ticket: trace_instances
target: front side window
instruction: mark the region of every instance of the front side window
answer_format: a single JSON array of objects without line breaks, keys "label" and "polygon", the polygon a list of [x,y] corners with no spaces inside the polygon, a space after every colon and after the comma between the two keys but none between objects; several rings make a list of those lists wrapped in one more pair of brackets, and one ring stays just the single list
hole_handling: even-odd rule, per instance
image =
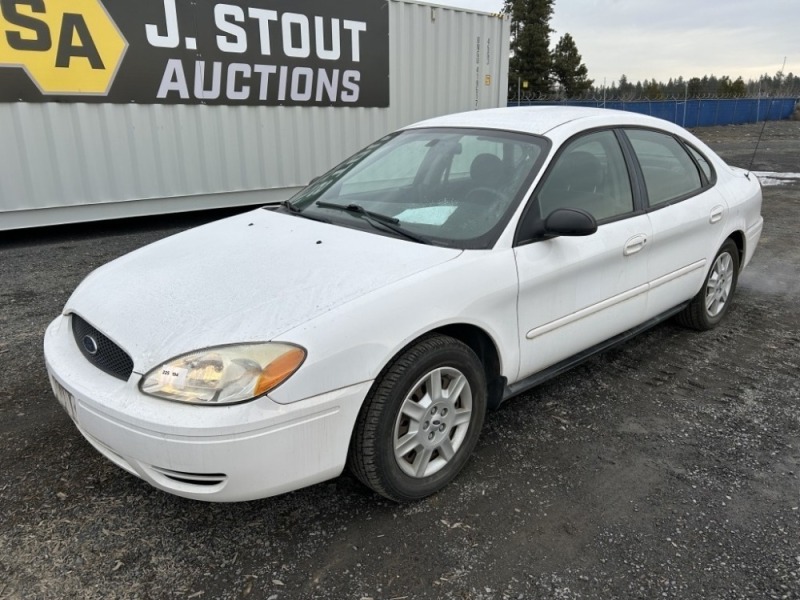
[{"label": "front side window", "polygon": [[302,215],[331,221],[336,224],[391,235],[389,224],[431,243],[459,248],[489,248],[496,241],[531,182],[547,151],[550,142],[537,136],[492,130],[438,128],[434,129],[413,129],[385,137],[346,161],[296,195],[290,202],[292,212],[302,211]]},{"label": "front side window", "polygon": [[559,155],[549,172],[538,194],[540,215],[543,220],[553,211],[560,208],[575,208],[582,209],[591,214],[598,221],[619,217],[633,211],[633,199],[628,171],[618,140],[612,131],[599,131],[578,138],[570,142]]},{"label": "front side window", "polygon": [[670,135],[647,130],[630,129],[625,132],[632,145],[642,171],[646,186],[649,206],[654,207],[667,204],[701,190],[703,184],[696,164],[678,141]]}]

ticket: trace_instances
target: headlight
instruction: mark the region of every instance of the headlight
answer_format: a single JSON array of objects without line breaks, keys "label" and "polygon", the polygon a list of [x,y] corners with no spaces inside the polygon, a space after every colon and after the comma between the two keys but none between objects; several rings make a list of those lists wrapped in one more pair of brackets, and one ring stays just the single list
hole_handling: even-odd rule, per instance
[{"label": "headlight", "polygon": [[253,399],[266,393],[278,386],[298,369],[306,357],[306,351],[300,347],[283,343],[259,343],[214,347],[194,352],[177,357],[148,372],[138,386],[143,393],[160,398],[194,404],[221,405],[238,403]]}]

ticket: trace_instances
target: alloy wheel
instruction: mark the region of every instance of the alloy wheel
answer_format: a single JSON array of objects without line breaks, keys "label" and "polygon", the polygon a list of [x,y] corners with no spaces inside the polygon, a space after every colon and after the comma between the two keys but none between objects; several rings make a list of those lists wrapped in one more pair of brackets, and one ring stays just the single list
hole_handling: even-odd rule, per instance
[{"label": "alloy wheel", "polygon": [[472,390],[466,377],[460,370],[450,367],[442,367],[430,371],[417,381],[402,403],[395,423],[393,441],[395,460],[404,473],[415,478],[427,477],[441,470],[456,454],[466,438],[472,414]]}]

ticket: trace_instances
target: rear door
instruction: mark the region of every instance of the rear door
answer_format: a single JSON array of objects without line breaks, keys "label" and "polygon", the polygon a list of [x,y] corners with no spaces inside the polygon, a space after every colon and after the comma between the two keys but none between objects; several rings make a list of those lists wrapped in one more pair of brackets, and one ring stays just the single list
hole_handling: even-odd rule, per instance
[{"label": "rear door", "polygon": [[639,169],[645,188],[645,201],[653,235],[647,253],[650,282],[646,311],[648,318],[657,316],[691,298],[699,291],[714,255],[722,242],[723,224],[728,212],[727,203],[715,185],[716,178],[710,163],[700,152],[683,141],[667,133],[645,129],[625,128],[625,134],[635,157],[634,169]]}]

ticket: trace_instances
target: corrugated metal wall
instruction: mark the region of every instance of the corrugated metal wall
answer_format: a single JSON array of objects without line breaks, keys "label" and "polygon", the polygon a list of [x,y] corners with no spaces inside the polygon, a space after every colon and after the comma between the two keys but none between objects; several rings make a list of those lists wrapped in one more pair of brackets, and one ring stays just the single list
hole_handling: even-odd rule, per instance
[{"label": "corrugated metal wall", "polygon": [[441,114],[506,105],[509,22],[501,17],[409,2],[390,0],[390,108],[257,107],[46,103],[42,104],[0,104],[0,230],[50,224],[276,201],[286,198],[300,186],[383,134],[415,121]]}]

